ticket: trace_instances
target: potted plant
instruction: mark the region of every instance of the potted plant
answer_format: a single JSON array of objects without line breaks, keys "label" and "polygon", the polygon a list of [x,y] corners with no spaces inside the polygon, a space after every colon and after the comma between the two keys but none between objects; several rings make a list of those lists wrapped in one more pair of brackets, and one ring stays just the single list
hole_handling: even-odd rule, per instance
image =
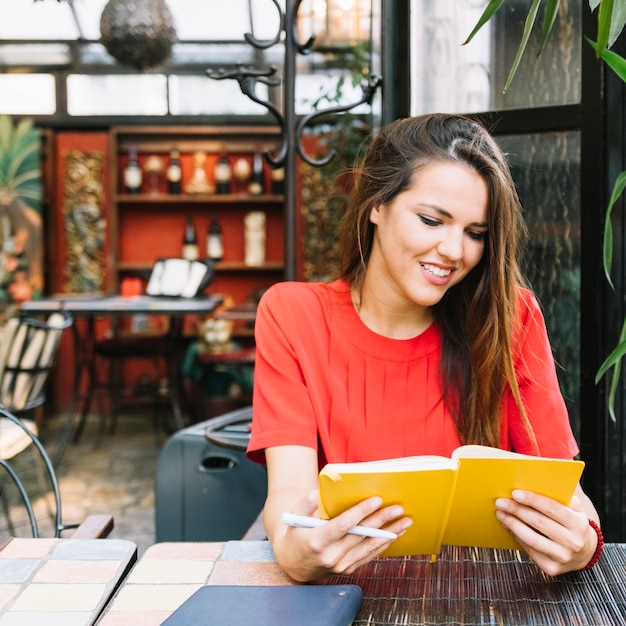
[{"label": "potted plant", "polygon": [[[598,20],[598,32],[596,41],[586,40],[595,50],[598,58],[603,60],[607,65],[622,81],[626,82],[626,59],[609,49],[621,35],[626,23],[626,0],[589,0],[589,8],[592,13],[597,10]],[[611,419],[616,422],[615,409],[615,398],[619,383],[622,361],[626,353],[626,318],[621,331],[618,344],[600,367],[596,375],[596,385],[608,372],[612,371],[608,401],[608,408]],[[611,217],[614,206],[626,188],[626,172],[622,172],[616,179],[605,216],[603,251],[603,262],[606,279],[612,288],[611,269],[613,254],[613,233]],[[512,84],[520,62],[526,50],[529,38],[537,20],[541,0],[533,0],[528,12],[522,37],[504,87],[505,92]],[[541,43],[537,54],[541,54],[544,46],[550,35],[559,10],[560,0],[547,0],[543,17]],[[469,43],[479,30],[491,19],[504,3],[504,0],[491,0],[465,42]]]},{"label": "potted plant", "polygon": [[42,222],[40,205],[42,192],[40,153],[40,137],[31,120],[24,119],[14,124],[10,116],[2,115],[0,119],[0,305],[3,315],[7,315],[12,304],[16,304],[40,295],[43,288]]}]

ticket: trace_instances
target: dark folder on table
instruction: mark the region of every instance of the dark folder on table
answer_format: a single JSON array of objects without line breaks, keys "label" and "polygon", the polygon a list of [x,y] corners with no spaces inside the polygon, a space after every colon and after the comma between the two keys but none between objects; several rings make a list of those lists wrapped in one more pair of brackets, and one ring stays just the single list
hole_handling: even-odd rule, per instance
[{"label": "dark folder on table", "polygon": [[361,588],[356,585],[338,585],[251,586],[227,586],[209,585],[200,588],[191,596],[164,622],[162,626],[222,626],[226,624],[252,626],[340,626],[349,626],[354,620],[362,604],[363,596]]}]

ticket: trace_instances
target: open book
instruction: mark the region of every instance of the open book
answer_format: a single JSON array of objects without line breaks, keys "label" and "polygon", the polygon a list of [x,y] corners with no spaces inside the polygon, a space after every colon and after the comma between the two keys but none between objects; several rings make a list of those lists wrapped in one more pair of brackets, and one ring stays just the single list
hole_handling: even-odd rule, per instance
[{"label": "open book", "polygon": [[584,468],[583,461],[535,457],[478,445],[466,445],[456,449],[450,458],[435,456],[417,456],[369,462],[328,464],[321,471],[319,477],[321,518],[331,519],[369,496],[382,496],[385,505],[400,504],[414,524],[384,552],[383,557],[416,554],[437,554],[443,544],[512,549],[519,549],[520,545],[496,518],[495,500],[500,497],[511,498],[513,489],[524,489],[550,497],[564,504],[569,504]]}]

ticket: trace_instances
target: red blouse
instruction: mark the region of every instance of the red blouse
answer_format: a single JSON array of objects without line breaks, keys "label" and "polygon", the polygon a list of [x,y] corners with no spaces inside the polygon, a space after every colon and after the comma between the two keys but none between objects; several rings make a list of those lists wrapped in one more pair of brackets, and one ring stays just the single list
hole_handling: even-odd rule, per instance
[{"label": "red blouse", "polygon": [[[255,331],[257,349],[254,378],[253,421],[248,456],[258,462],[264,462],[264,448],[285,445],[299,445],[317,449],[321,466],[326,462],[350,462],[426,454],[449,455],[460,443],[451,417],[446,409],[438,379],[442,335],[434,325],[415,338],[404,340],[390,339],[377,334],[362,323],[352,304],[349,286],[342,280],[330,284],[289,282],[276,284],[265,293],[258,308]],[[519,289],[521,329],[515,348],[518,383],[542,456],[570,458],[579,453],[559,387],[544,321],[536,299],[528,290]],[[524,453],[533,453],[510,390],[504,395],[501,447]]]}]

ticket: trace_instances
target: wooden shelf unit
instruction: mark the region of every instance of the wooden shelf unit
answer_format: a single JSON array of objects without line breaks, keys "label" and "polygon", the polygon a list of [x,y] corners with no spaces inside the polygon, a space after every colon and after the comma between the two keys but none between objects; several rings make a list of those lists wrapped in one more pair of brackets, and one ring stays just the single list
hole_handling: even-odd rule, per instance
[{"label": "wooden shelf unit", "polygon": [[[283,279],[284,239],[284,197],[272,193],[271,170],[264,161],[265,192],[261,196],[238,191],[234,181],[229,194],[185,194],[184,189],[194,172],[193,155],[200,150],[206,154],[205,172],[209,181],[214,182],[213,169],[221,153],[227,153],[231,168],[237,159],[244,158],[251,163],[255,152],[278,147],[280,141],[279,128],[260,126],[148,126],[123,126],[110,129],[110,197],[111,211],[108,225],[112,244],[112,291],[119,292],[123,278],[138,276],[146,280],[156,258],[180,256],[185,225],[189,216],[193,219],[198,239],[200,257],[206,257],[206,240],[211,214],[216,213],[222,228],[224,245],[224,259],[216,264],[216,275],[208,291],[230,295],[236,304],[244,304],[253,294]],[[266,215],[266,263],[260,267],[244,264],[244,217],[251,210],[262,210]],[[157,187],[153,187],[145,170],[146,160],[152,156],[159,156],[166,168],[172,148],[179,150],[182,173],[182,194],[168,194],[165,172],[160,176]],[[131,146],[137,150],[139,164],[143,172],[143,183],[140,194],[127,194],[123,184],[123,173]]]}]

